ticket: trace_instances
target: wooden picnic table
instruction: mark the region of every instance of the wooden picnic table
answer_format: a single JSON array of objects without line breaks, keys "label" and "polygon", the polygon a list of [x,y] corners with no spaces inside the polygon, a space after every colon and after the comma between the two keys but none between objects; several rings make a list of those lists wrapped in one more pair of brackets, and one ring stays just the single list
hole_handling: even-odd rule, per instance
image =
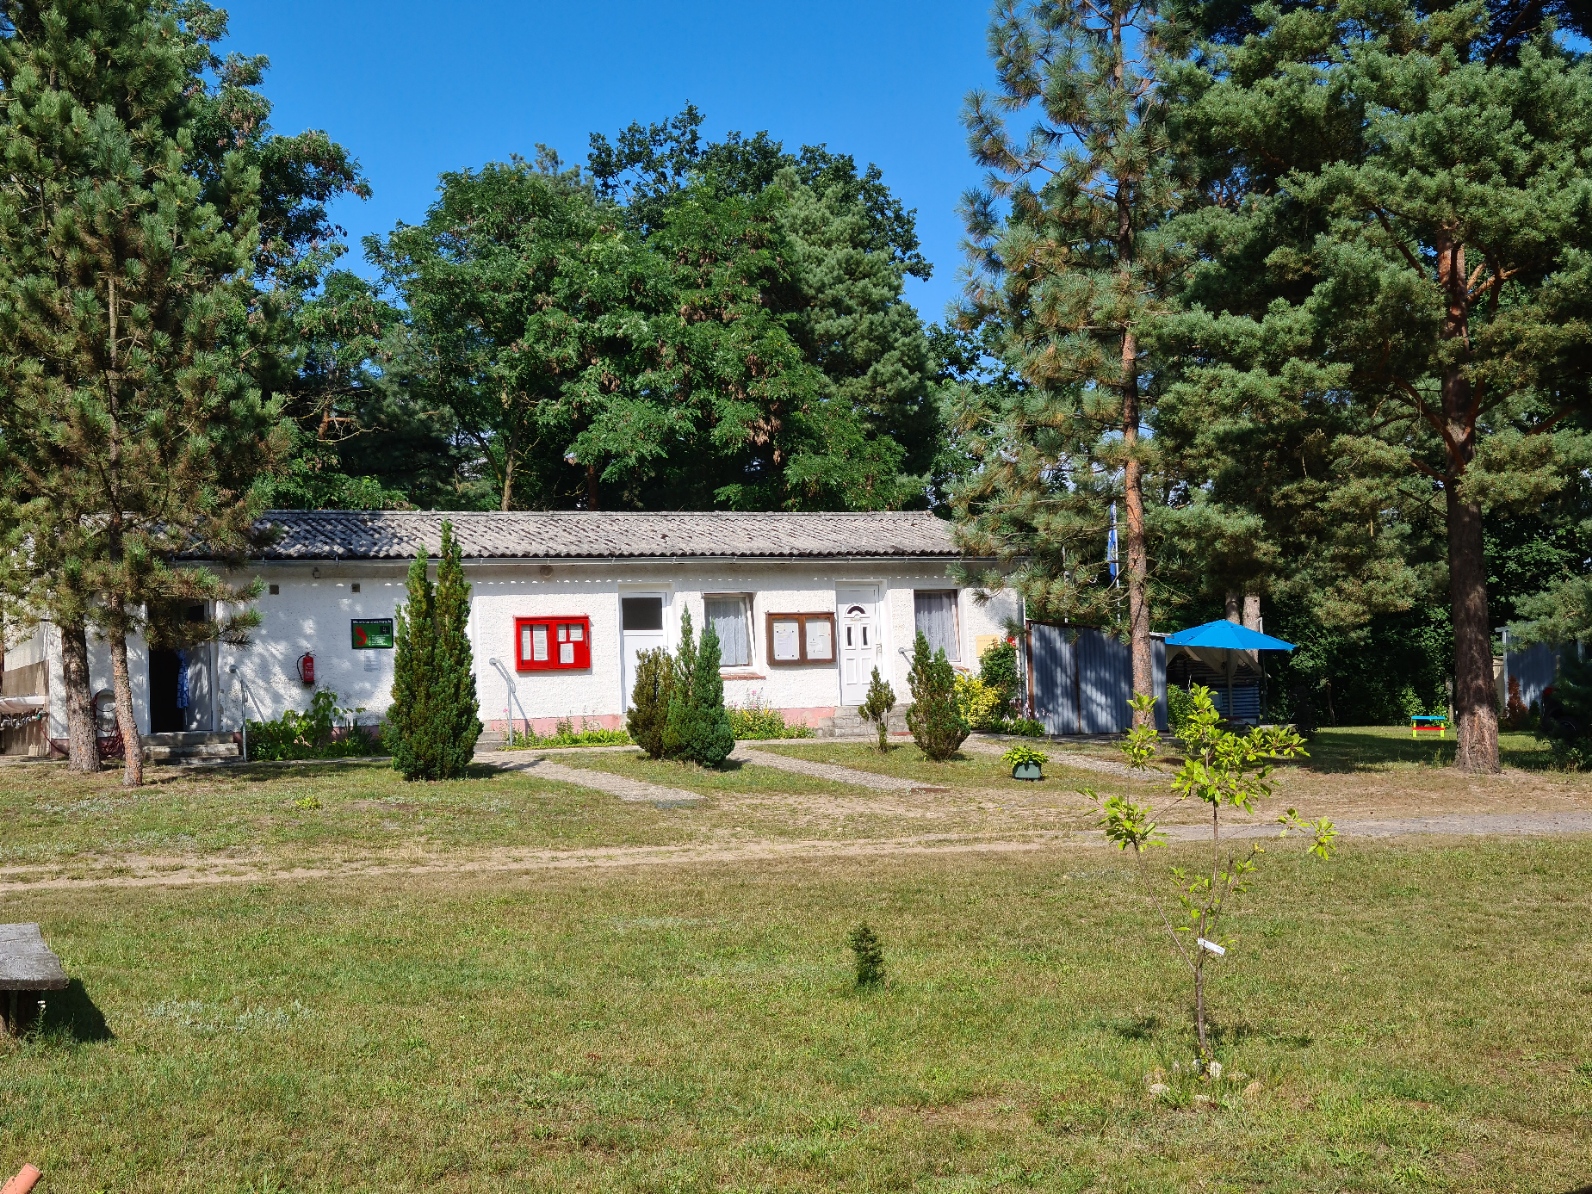
[{"label": "wooden picnic table", "polygon": [[18,1005],[22,995],[67,989],[69,981],[58,957],[46,946],[38,923],[0,924],[0,990],[6,997],[0,1031],[15,1033],[31,1009],[32,999]]}]

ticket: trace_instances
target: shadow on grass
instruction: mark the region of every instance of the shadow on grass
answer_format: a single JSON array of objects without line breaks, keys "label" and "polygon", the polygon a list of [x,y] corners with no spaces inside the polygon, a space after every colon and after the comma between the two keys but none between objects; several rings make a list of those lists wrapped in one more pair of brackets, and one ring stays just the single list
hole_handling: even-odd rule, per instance
[{"label": "shadow on grass", "polygon": [[[1309,757],[1294,764],[1304,769],[1324,773],[1348,773],[1379,770],[1395,765],[1446,767],[1454,764],[1456,748],[1453,738],[1438,739],[1424,733],[1419,739],[1409,737],[1407,732],[1392,728],[1366,727],[1322,729],[1308,743]],[[1504,734],[1500,742],[1500,760],[1504,766],[1539,771],[1552,769],[1552,753],[1526,734]]]},{"label": "shadow on grass", "polygon": [[77,1043],[83,1043],[110,1040],[114,1037],[101,1010],[94,1002],[80,979],[72,978],[66,990],[46,995],[44,1016],[39,1028],[44,1035],[68,1039]]}]

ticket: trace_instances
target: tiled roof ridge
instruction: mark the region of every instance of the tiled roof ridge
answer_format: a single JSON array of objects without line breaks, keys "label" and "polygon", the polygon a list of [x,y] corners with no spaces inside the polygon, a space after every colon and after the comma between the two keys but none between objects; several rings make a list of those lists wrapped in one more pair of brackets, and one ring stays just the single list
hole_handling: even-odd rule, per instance
[{"label": "tiled roof ridge", "polygon": [[454,522],[466,559],[725,557],[794,558],[804,557],[955,556],[949,524],[930,511],[755,512],[751,511],[490,511],[271,510],[260,520],[279,529],[278,539],[261,553],[265,559],[411,558],[422,546],[434,551],[442,520]]}]

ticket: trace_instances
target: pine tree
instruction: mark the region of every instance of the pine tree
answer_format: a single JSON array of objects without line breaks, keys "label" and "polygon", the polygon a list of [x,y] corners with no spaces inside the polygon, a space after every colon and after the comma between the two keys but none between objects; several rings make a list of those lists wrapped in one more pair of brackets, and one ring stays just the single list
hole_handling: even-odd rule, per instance
[{"label": "pine tree", "polygon": [[942,648],[931,653],[925,635],[921,631],[916,636],[908,684],[913,701],[906,710],[907,725],[921,751],[931,760],[942,762],[952,758],[970,731],[958,708],[955,692],[955,673]]},{"label": "pine tree", "polygon": [[[1422,574],[1446,573],[1453,635],[1459,767],[1479,772],[1499,769],[1484,514],[1537,506],[1562,491],[1584,449],[1576,426],[1590,407],[1583,332],[1589,311],[1585,245],[1592,236],[1592,211],[1583,198],[1592,182],[1592,64],[1542,31],[1521,42],[1491,26],[1485,8],[1428,7],[1403,0],[1374,8],[1333,2],[1252,9],[1244,35],[1214,46],[1180,77],[1181,123],[1209,153],[1204,208],[1187,221],[1186,237],[1206,249],[1180,335],[1192,362],[1179,396],[1181,437],[1210,461],[1199,486],[1256,516],[1289,571],[1308,572],[1311,555],[1353,561],[1355,551],[1385,543],[1362,566],[1330,567],[1341,579],[1339,622],[1364,617],[1365,596],[1408,608],[1422,598]],[[1312,535],[1295,539],[1302,514]]]},{"label": "pine tree", "polygon": [[397,612],[395,670],[392,697],[384,736],[396,767],[408,780],[456,778],[465,774],[481,729],[473,670],[473,656],[467,633],[470,587],[464,580],[460,547],[453,535],[451,522],[443,522],[437,583],[433,586],[428,574],[428,559],[423,555],[412,561],[407,582],[407,602]]},{"label": "pine tree", "polygon": [[[1143,436],[1162,363],[1147,354],[1147,335],[1168,308],[1179,269],[1160,237],[1179,201],[1159,77],[1170,31],[1154,0],[1001,0],[989,31],[1002,93],[971,96],[966,117],[974,157],[991,171],[989,191],[971,196],[966,209],[977,271],[963,321],[994,326],[1000,354],[1028,384],[1017,389],[969,387],[952,423],[976,464],[955,496],[960,538],[971,554],[997,557],[1016,566],[1013,578],[1036,611],[1096,624],[1124,626],[1131,649],[1134,692],[1153,691],[1146,474],[1153,444]],[[1120,589],[1106,548],[1120,500],[1124,551]],[[1039,120],[1021,137],[1007,128],[1007,115],[1034,109]]]},{"label": "pine tree", "polygon": [[[250,546],[265,480],[286,444],[273,402],[263,398],[258,377],[275,357],[280,296],[266,292],[303,262],[301,251],[325,232],[324,211],[308,196],[326,183],[322,199],[342,188],[332,177],[349,163],[323,136],[287,144],[267,134],[268,106],[253,90],[264,60],[212,53],[226,31],[224,15],[198,0],[0,0],[0,146],[8,182],[0,190],[0,526],[22,529],[26,547],[6,554],[7,586],[61,627],[74,765],[88,767],[93,740],[86,666],[86,632],[97,629],[110,646],[117,721],[126,747],[124,783],[141,782],[142,758],[133,710],[126,638],[146,626],[147,611],[174,600],[244,601],[252,594],[183,557],[239,562]],[[270,179],[269,211],[262,211],[262,178]]]},{"label": "pine tree", "polygon": [[721,650],[715,627],[709,622],[704,628],[695,662],[692,690],[692,712],[690,729],[684,752],[687,757],[703,766],[718,767],[734,749],[734,734],[724,702],[723,683],[720,673]]}]

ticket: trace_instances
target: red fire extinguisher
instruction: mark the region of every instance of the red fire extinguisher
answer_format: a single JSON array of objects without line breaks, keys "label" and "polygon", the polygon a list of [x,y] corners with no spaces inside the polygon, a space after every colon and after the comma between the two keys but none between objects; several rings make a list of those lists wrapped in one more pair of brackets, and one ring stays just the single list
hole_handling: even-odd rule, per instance
[{"label": "red fire extinguisher", "polygon": [[298,658],[297,665],[299,676],[303,684],[310,686],[315,685],[315,662],[313,654],[305,653]]}]

